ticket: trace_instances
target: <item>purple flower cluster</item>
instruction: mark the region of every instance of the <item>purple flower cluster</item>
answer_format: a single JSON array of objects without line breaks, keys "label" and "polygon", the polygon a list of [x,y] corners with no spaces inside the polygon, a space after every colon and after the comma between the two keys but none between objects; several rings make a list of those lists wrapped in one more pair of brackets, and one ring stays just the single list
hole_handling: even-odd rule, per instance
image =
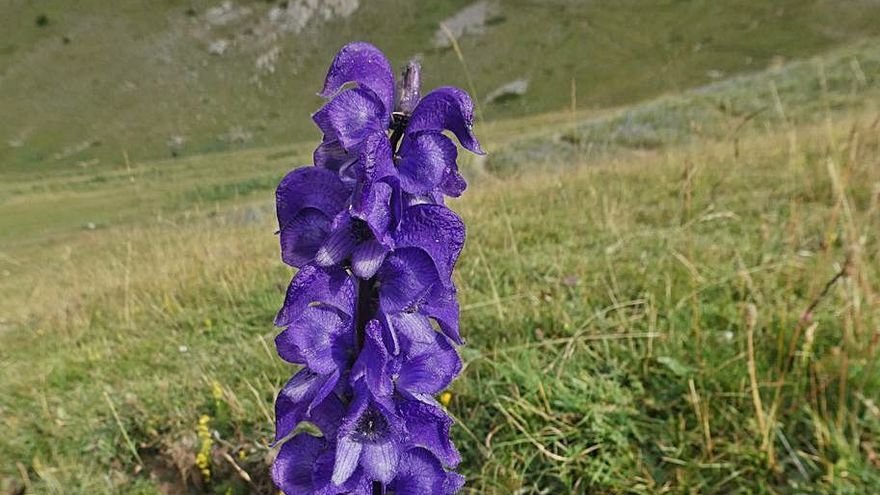
[{"label": "purple flower cluster", "polygon": [[[457,170],[457,145],[443,133],[449,130],[468,151],[483,153],[472,131],[473,103],[465,91],[450,87],[439,88],[420,99],[418,63],[409,63],[397,88],[389,61],[375,46],[358,41],[341,48],[330,67],[321,95],[330,100],[312,117],[325,136],[314,154],[314,166],[292,170],[279,184],[276,195],[282,260],[298,269],[274,323],[285,328],[276,338],[277,351],[284,360],[304,366],[282,389],[276,401],[276,441],[285,440],[272,469],[275,484],[287,494],[452,494],[459,490],[465,479],[452,471],[461,459],[449,436],[452,420],[433,397],[445,389],[462,368],[454,344],[462,344],[458,326],[459,310],[451,272],[464,244],[465,230],[461,219],[444,205],[444,196],[459,196],[467,185]],[[305,421],[318,428],[320,437],[298,427]]]}]

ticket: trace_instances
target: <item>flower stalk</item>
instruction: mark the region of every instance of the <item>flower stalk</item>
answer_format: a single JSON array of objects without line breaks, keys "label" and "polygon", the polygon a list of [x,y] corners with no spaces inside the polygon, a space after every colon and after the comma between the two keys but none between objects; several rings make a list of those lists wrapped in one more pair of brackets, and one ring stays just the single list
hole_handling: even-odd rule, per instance
[{"label": "flower stalk", "polygon": [[[285,494],[419,494],[454,494],[465,480],[453,471],[461,459],[450,438],[451,419],[438,399],[462,368],[455,346],[463,344],[459,331],[459,312],[452,272],[466,236],[462,220],[445,205],[445,196],[459,196],[467,186],[456,165],[458,148],[445,132],[451,133],[467,151],[483,153],[472,131],[473,104],[465,91],[450,87],[439,88],[421,98],[419,63],[409,62],[396,86],[389,62],[375,46],[360,42],[345,45],[333,60],[321,95],[329,100],[312,118],[325,135],[313,155],[313,166],[295,169],[281,180],[276,195],[282,261],[298,269],[274,323],[285,329],[275,338],[279,357],[302,367],[281,390],[276,402],[276,442],[284,442],[273,465],[273,480]],[[322,431],[319,437],[297,429],[305,421]]]}]

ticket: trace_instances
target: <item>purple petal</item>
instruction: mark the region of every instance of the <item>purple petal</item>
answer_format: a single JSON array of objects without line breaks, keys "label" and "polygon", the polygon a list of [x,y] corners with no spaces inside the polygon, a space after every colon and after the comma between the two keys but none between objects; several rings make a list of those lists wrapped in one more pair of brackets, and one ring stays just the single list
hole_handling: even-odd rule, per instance
[{"label": "purple petal", "polygon": [[332,477],[335,465],[336,457],[336,451],[333,449],[326,449],[318,458],[315,463],[313,475],[313,483],[315,488],[314,495],[338,495],[342,494],[363,495],[371,495],[370,489],[372,484],[363,476],[363,469],[358,467],[343,484],[337,485],[332,482]]},{"label": "purple petal", "polygon": [[419,448],[415,448],[406,452],[402,457],[397,476],[388,488],[394,491],[395,495],[452,495],[462,486],[455,480],[451,480],[449,476],[455,473],[446,473],[441,464],[429,451]]},{"label": "purple petal", "polygon": [[338,372],[328,375],[320,375],[304,368],[292,377],[280,391],[275,403],[275,412],[276,442],[290,434],[297,426],[301,422],[307,418],[312,408],[316,407],[329,396],[339,377]]},{"label": "purple petal", "polygon": [[378,320],[369,320],[364,332],[364,345],[352,370],[352,380],[358,380],[363,377],[368,388],[376,396],[389,396],[393,390],[389,368],[390,356],[382,338],[382,328]]},{"label": "purple petal", "polygon": [[348,153],[336,139],[328,139],[325,137],[321,144],[317,147],[313,153],[313,162],[316,167],[325,168],[337,173],[343,177],[345,172],[357,159],[357,155]]},{"label": "purple petal", "polygon": [[391,152],[390,143],[384,134],[374,134],[366,140],[358,162],[355,166],[357,179],[357,185],[353,194],[351,212],[354,217],[362,219],[368,223],[373,231],[376,238],[388,247],[389,239],[385,239],[388,230],[392,223],[392,188],[389,182],[396,183],[387,179],[393,179],[397,172],[394,167]]},{"label": "purple petal", "polygon": [[323,438],[301,433],[288,440],[281,448],[272,465],[272,478],[277,487],[288,495],[310,494],[314,492],[313,475],[316,460],[328,448],[327,441]]},{"label": "purple petal", "polygon": [[[439,189],[445,195],[453,197],[459,197],[467,187],[467,182],[459,172],[457,163],[453,162],[450,168],[446,170],[444,177]],[[435,198],[435,203],[443,205],[442,195],[437,201]]]},{"label": "purple petal", "polygon": [[338,440],[335,460],[333,472],[331,480],[336,485],[340,485],[346,482],[352,475],[359,464],[361,453],[363,449],[363,444],[348,437],[343,437]]},{"label": "purple petal", "polygon": [[403,314],[394,318],[393,322],[404,320],[403,324],[396,326],[397,334],[400,341],[402,360],[396,383],[399,388],[409,393],[419,395],[434,395],[445,389],[456,375],[461,371],[461,361],[456,351],[444,336],[434,331],[426,317],[415,314]]},{"label": "purple petal", "polygon": [[403,211],[406,205],[406,200],[399,182],[399,177],[392,177],[384,180],[392,186],[391,207],[391,227],[396,230],[398,228],[403,215]]},{"label": "purple petal", "polygon": [[383,133],[376,133],[370,135],[365,139],[363,147],[358,157],[359,161],[357,165],[357,178],[364,184],[369,185],[378,181],[386,177],[395,175],[396,173],[394,166],[391,145],[388,137]]},{"label": "purple petal", "polygon": [[464,224],[460,217],[446,206],[425,204],[407,208],[403,215],[404,226],[402,226],[399,236],[402,245],[424,246],[424,249],[430,253],[437,263],[442,275],[447,276],[451,275],[452,269],[464,245],[465,237],[465,229]]},{"label": "purple petal", "polygon": [[405,361],[401,366],[398,379],[396,383],[399,388],[415,396],[427,394],[432,395],[441,392],[450,384],[461,368],[460,358],[451,347],[443,352],[419,354]]},{"label": "purple petal", "polygon": [[454,265],[463,247],[465,239],[465,227],[461,219],[453,212],[444,206],[423,204],[409,207],[404,211],[400,227],[395,239],[395,247],[400,248],[408,246],[421,248],[428,253],[436,265],[442,281],[448,287],[451,283],[451,277]]},{"label": "purple petal", "polygon": [[[341,446],[344,440],[347,450],[354,452],[355,448],[348,444],[355,443],[362,445],[364,450],[357,452],[360,463],[366,476],[373,479],[389,480],[396,466],[397,450],[405,432],[404,423],[397,415],[391,399],[374,396],[362,379],[355,383],[353,399],[349,407],[349,412],[342,420],[339,431],[339,442]],[[337,454],[337,465],[334,471],[334,483],[338,479],[344,480],[345,475],[352,469],[347,463],[354,454],[348,453],[343,459]]]},{"label": "purple petal", "polygon": [[351,191],[333,172],[317,167],[302,167],[289,172],[282,180],[276,190],[276,211],[281,229],[303,208],[314,208],[333,218],[345,205]]},{"label": "purple petal", "polygon": [[328,267],[340,264],[344,260],[349,257],[356,245],[357,240],[353,234],[351,228],[351,219],[349,211],[343,211],[337,217],[330,228],[331,232],[326,237],[323,243],[317,250],[315,256],[315,261],[319,266]]},{"label": "purple petal", "polygon": [[[392,315],[389,320],[394,328],[396,334],[406,336],[411,342],[416,340],[414,336],[418,335],[423,336],[422,340],[429,343],[434,341],[424,336],[428,333],[434,331],[429,320],[423,314],[412,312],[400,312]],[[413,347],[413,343],[409,343],[409,349]]]},{"label": "purple petal", "polygon": [[473,123],[473,102],[466,92],[458,88],[450,87],[441,87],[433,91],[424,97],[413,112],[407,128],[408,134],[424,131],[440,132],[444,130],[449,130],[456,136],[463,147],[477,154],[485,154],[472,131]]},{"label": "purple petal", "polygon": [[295,356],[302,359],[309,368],[320,374],[329,374],[345,366],[354,347],[354,331],[352,318],[331,306],[324,305],[308,306],[303,312],[301,316],[276,338],[276,346],[281,354],[282,348],[292,347],[296,349]]},{"label": "purple petal", "polygon": [[289,265],[296,267],[301,267],[313,260],[319,248],[327,236],[332,219],[319,210],[311,208],[304,208],[280,230],[280,237],[282,260]]},{"label": "purple petal", "polygon": [[311,117],[329,140],[337,139],[345,151],[353,151],[370,135],[376,133],[385,133],[387,126],[383,105],[371,91],[357,88],[341,92]]},{"label": "purple petal", "polygon": [[464,486],[465,480],[464,476],[457,473],[450,472],[446,473],[446,478],[443,482],[443,490],[441,493],[444,495],[452,495],[458,492]]},{"label": "purple petal", "polygon": [[464,476],[454,472],[447,472],[446,477],[444,481],[443,488],[441,493],[444,495],[452,495],[460,491],[465,484],[466,480]]},{"label": "purple petal", "polygon": [[457,171],[457,149],[454,143],[444,135],[439,133],[426,132],[407,136],[401,145],[400,154],[400,159],[397,164],[399,172],[401,186],[403,190],[411,194],[424,195],[429,193],[440,186],[451,172],[453,168]]},{"label": "purple petal", "polygon": [[431,299],[422,306],[422,312],[426,315],[436,320],[442,332],[450,339],[457,344],[462,345],[464,342],[459,333],[459,307],[454,287],[452,287],[442,292],[433,294]]},{"label": "purple petal", "polygon": [[352,401],[349,405],[349,410],[341,422],[339,430],[336,455],[332,479],[333,484],[340,485],[350,478],[359,464],[360,456],[363,446],[363,439],[357,430],[359,421],[367,411],[370,405],[369,394],[362,385],[355,388],[355,393]]},{"label": "purple petal", "polygon": [[334,378],[339,376],[338,372],[332,375],[330,380],[321,387],[315,397],[320,399],[309,407],[305,420],[310,422],[317,426],[325,438],[335,438],[337,434],[339,425],[345,413],[345,405],[336,393],[330,393],[334,384]]},{"label": "purple petal", "polygon": [[[393,356],[397,356],[400,351],[399,343],[396,332],[392,323],[392,317],[387,313],[383,311],[379,311],[377,317],[377,318],[381,320],[383,324],[383,340],[386,345],[386,349],[389,349]],[[393,316],[402,313],[394,313]]]},{"label": "purple petal", "polygon": [[365,443],[361,460],[365,475],[370,479],[387,483],[393,479],[399,462],[399,447],[389,439],[384,441]]},{"label": "purple petal", "polygon": [[304,365],[306,364],[306,359],[300,352],[299,347],[295,344],[291,338],[293,333],[289,327],[277,335],[275,339],[275,344],[278,355],[284,360],[290,363]]},{"label": "purple petal", "polygon": [[365,280],[373,277],[381,265],[385,257],[389,250],[374,239],[359,244],[354,250],[352,257],[352,270],[356,276]]},{"label": "purple petal", "polygon": [[446,467],[455,467],[462,460],[450,438],[450,431],[453,421],[441,408],[418,401],[406,401],[399,404],[399,413],[405,422],[409,435],[408,439],[412,444],[430,450]]},{"label": "purple petal", "polygon": [[384,54],[377,47],[365,42],[355,42],[345,45],[336,55],[327,74],[321,96],[329,98],[339,91],[346,83],[353,82],[375,93],[383,104],[385,112],[390,115],[394,99],[394,78],[391,66]]},{"label": "purple petal", "polygon": [[433,205],[445,205],[444,197],[444,193],[439,191],[435,191],[425,195],[406,195],[406,201],[405,208],[426,204]]},{"label": "purple petal", "polygon": [[282,260],[293,266],[299,267],[311,261],[319,245],[327,234],[330,219],[342,210],[352,191],[333,172],[315,167],[304,167],[293,171],[283,178],[276,191],[276,208],[280,232]]},{"label": "purple petal", "polygon": [[413,311],[417,310],[425,301],[440,281],[434,264],[426,252],[416,248],[397,249],[385,259],[384,263],[377,273],[380,285],[379,293],[380,307],[388,314]]},{"label": "purple petal", "polygon": [[319,302],[333,306],[350,316],[354,313],[355,287],[353,278],[343,269],[339,267],[325,268],[310,264],[304,267],[295,275],[288,288],[283,306],[275,318],[275,325],[281,327],[288,326],[301,315],[305,308],[314,303]]},{"label": "purple petal", "polygon": [[[351,215],[356,218],[366,223],[373,238],[387,248],[393,247],[393,241],[390,230],[392,226],[392,220],[391,201],[393,192],[391,186],[383,182],[378,182],[370,187],[370,193],[360,204],[352,206]],[[356,236],[361,241],[369,239],[362,234]]]}]

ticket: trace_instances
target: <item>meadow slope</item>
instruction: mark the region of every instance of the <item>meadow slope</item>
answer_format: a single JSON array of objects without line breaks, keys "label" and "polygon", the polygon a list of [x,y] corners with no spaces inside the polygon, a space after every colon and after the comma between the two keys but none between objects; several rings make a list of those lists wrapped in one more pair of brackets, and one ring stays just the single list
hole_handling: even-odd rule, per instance
[{"label": "meadow slope", "polygon": [[[507,175],[489,160],[466,163],[472,187],[452,205],[468,224],[469,238],[455,277],[462,297],[465,371],[452,387],[449,410],[460,420],[452,433],[464,456],[468,493],[871,493],[880,491],[880,374],[877,369],[880,322],[880,124],[876,97],[880,72],[871,63],[876,43],[832,55],[807,67],[851,67],[846,84],[824,84],[819,70],[802,73],[797,92],[767,92],[766,80],[741,80],[709,89],[710,98],[683,94],[674,103],[697,114],[726,97],[738,109],[743,95],[763,95],[768,110],[739,127],[744,115],[720,113],[712,125],[740,131],[681,139],[683,130],[650,145],[624,140],[598,154],[579,152],[611,141],[593,137],[597,117],[565,113],[487,125],[481,139],[531,149],[539,137],[552,150],[584,128],[584,140],[558,160],[534,161],[525,152]],[[309,150],[297,146],[131,164],[92,175],[4,183],[0,219],[18,234],[3,236],[0,407],[5,433],[0,438],[0,484],[34,493],[267,493],[273,397],[292,370],[273,354],[271,321],[291,274],[278,260],[271,203],[272,182]],[[205,479],[194,464],[198,452],[207,452],[211,479]],[[666,99],[621,111],[646,116]],[[794,65],[775,75],[778,90]],[[532,135],[537,121],[544,137]]]}]

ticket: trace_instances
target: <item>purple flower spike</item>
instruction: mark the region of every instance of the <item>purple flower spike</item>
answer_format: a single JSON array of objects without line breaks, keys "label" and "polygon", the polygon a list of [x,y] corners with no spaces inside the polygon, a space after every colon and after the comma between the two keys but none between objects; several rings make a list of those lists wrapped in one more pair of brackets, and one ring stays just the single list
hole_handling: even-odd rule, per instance
[{"label": "purple flower spike", "polygon": [[[284,442],[271,469],[274,482],[284,493],[329,495],[393,493],[397,495],[453,494],[462,488],[465,479],[452,471],[462,460],[450,437],[453,421],[436,399],[463,369],[455,344],[462,344],[453,271],[466,239],[463,221],[444,205],[444,196],[459,196],[467,186],[457,167],[457,144],[443,133],[450,132],[467,151],[483,153],[473,133],[473,102],[463,90],[442,87],[421,98],[419,63],[410,62],[396,88],[390,63],[376,47],[359,41],[345,46],[335,57],[320,95],[330,100],[312,117],[324,136],[313,155],[315,165],[291,171],[278,186],[276,198],[282,260],[297,269],[274,323],[283,329],[274,340],[280,358],[301,367],[280,391],[275,404],[277,443]],[[312,436],[297,429],[305,421],[319,428],[322,436]]]}]

